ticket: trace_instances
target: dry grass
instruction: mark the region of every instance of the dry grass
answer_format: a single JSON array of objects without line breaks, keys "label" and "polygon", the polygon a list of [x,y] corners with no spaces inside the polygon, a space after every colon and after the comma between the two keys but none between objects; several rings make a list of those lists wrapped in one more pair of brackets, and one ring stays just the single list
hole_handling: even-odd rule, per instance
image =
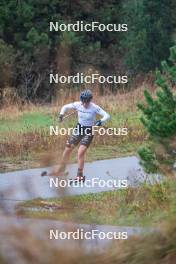
[{"label": "dry grass", "polygon": [[[59,108],[63,105],[70,102],[79,100],[79,92],[75,92],[71,91],[69,93],[67,92],[62,92],[62,94],[58,97],[57,102],[55,99],[52,104],[48,105],[32,104],[33,103],[26,104],[28,103],[23,103],[23,104],[19,102],[15,104],[10,104],[4,105],[0,112],[0,120],[14,120],[20,117],[23,113],[36,112],[50,113],[52,114],[57,113]],[[119,92],[115,95],[111,94],[105,94],[104,96],[100,96],[97,91],[95,91],[94,96],[94,101],[98,104],[105,108],[105,109],[111,113],[112,112],[117,112],[136,111],[136,103],[139,101],[143,100],[144,96],[143,97],[144,84],[143,86],[129,92],[125,93]]]}]

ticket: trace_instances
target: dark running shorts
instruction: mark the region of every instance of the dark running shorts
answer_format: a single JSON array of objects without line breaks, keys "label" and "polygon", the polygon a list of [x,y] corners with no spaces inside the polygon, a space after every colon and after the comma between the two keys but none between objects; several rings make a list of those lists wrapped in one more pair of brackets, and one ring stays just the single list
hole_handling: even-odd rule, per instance
[{"label": "dark running shorts", "polygon": [[[93,139],[93,135],[91,133],[91,127],[81,127],[81,126],[79,123],[76,127],[77,129],[77,133],[72,133],[72,134],[69,138],[66,143],[66,146],[69,147],[72,145],[76,145],[75,146],[79,144],[80,142],[80,145],[84,145],[88,147],[91,143]],[[87,128],[88,129],[88,133],[85,133],[85,129]]]}]

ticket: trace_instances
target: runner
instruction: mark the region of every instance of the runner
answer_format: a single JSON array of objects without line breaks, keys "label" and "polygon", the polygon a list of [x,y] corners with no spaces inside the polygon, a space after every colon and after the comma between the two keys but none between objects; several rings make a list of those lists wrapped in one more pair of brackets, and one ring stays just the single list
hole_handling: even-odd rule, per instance
[{"label": "runner", "polygon": [[[64,173],[67,164],[69,160],[70,155],[74,147],[80,143],[78,150],[78,168],[77,175],[75,180],[80,181],[86,179],[83,175],[84,164],[85,158],[85,154],[88,148],[91,143],[93,138],[92,129],[93,126],[100,126],[111,117],[108,113],[107,113],[100,107],[92,102],[93,96],[91,90],[83,90],[80,95],[80,101],[67,104],[63,106],[60,112],[59,117],[60,122],[62,122],[65,114],[67,110],[73,109],[77,111],[78,117],[78,121],[75,132],[74,131],[68,140],[67,140],[65,149],[63,153],[61,162],[58,170],[54,174],[58,176]],[[103,117],[102,119],[95,121],[97,114]]]}]

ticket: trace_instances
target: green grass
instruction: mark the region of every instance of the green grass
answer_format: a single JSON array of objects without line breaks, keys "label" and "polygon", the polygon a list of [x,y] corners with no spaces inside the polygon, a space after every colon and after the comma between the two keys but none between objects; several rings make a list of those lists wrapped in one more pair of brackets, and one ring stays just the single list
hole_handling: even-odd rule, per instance
[{"label": "green grass", "polygon": [[140,112],[138,111],[134,112],[121,112],[113,113],[111,116],[111,123],[115,126],[117,126],[125,122],[125,123],[128,122],[128,124],[135,125],[135,124],[139,124],[140,122]]},{"label": "green grass", "polygon": [[15,120],[0,120],[0,135],[1,133],[3,134],[7,133],[11,131],[18,133],[23,133],[30,132],[34,130],[38,130],[52,124],[52,116],[50,116],[50,115],[38,112],[28,112],[30,113],[25,113],[17,119]]},{"label": "green grass", "polygon": [[[41,129],[48,126],[59,123],[57,121],[57,115],[52,113],[54,112],[50,109],[47,109],[44,105],[43,108],[38,108],[32,110],[25,110],[22,114],[22,112],[16,116],[13,117],[13,110],[12,108],[12,113],[7,113],[1,116],[0,123],[0,134],[5,133],[9,131],[12,131],[18,133],[24,132],[22,133],[29,132],[35,130]],[[109,126],[117,127],[123,125],[121,124],[127,123],[131,125],[138,125],[140,122],[140,112],[136,110],[135,112],[131,112],[127,111],[125,112],[121,112],[113,110],[114,111],[109,114],[111,114],[111,118],[109,122],[108,121]],[[76,115],[71,117],[70,117],[64,121],[64,126],[68,127],[72,125],[73,127],[76,122]]]},{"label": "green grass", "polygon": [[[125,190],[115,191],[111,191],[93,194],[88,194],[68,197],[60,199],[47,199],[43,205],[43,199],[37,199],[23,203],[19,207],[20,215],[27,216],[25,217],[55,219],[65,221],[70,221],[88,224],[101,224],[135,226],[152,226],[160,222],[165,220],[172,215],[176,209],[175,198],[176,183],[164,182],[166,183],[157,184],[150,186],[144,185],[136,189],[129,188]],[[50,212],[49,210],[45,212],[40,209],[47,207],[45,206],[58,206],[59,208]],[[36,212],[25,210],[31,208],[37,208],[40,210]]]},{"label": "green grass", "polygon": [[[74,127],[77,121],[76,116],[68,118],[61,124],[58,123],[57,116],[44,108],[22,113],[19,116],[12,119],[11,117],[1,118],[0,123],[0,144],[3,151],[0,160],[1,163],[0,168],[0,172],[18,169],[24,169],[32,167],[39,167],[41,163],[41,156],[51,150],[54,154],[55,152],[57,157],[60,156],[65,144],[66,139],[61,136],[49,136],[49,125],[56,125],[67,128],[68,127]],[[142,126],[139,120],[139,113],[116,112],[118,113],[112,113],[111,120],[105,125],[109,127],[123,127],[128,126],[130,133],[128,137],[118,137],[114,138],[106,136],[105,137],[95,136],[93,143],[89,149],[87,155],[87,161],[106,159],[135,154],[142,141],[144,141],[145,134]],[[76,162],[75,154],[72,157],[71,162]],[[58,146],[60,151],[58,154]]]},{"label": "green grass", "polygon": [[[47,127],[47,128],[51,125],[59,125],[56,121],[56,117],[49,114],[44,113],[40,112],[28,112],[30,113],[25,113],[23,114],[18,118],[14,120],[10,119],[0,120],[0,134],[6,133],[10,131],[12,131],[18,133],[24,133],[42,129]],[[115,127],[121,126],[124,122],[128,122],[132,125],[137,124],[139,124],[139,114],[137,113],[116,113],[111,116],[111,120],[112,121],[108,122],[109,126],[111,125]],[[76,122],[76,118],[71,118],[68,120],[64,120],[64,125],[65,127],[74,126]]]}]

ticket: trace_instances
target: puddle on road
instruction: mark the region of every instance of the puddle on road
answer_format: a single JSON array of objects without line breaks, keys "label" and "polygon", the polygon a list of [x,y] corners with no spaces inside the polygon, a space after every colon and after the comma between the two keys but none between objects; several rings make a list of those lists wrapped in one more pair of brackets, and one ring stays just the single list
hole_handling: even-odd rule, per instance
[{"label": "puddle on road", "polygon": [[[109,246],[110,246],[114,239],[109,239],[106,237],[103,239],[96,235],[94,238],[90,239],[49,239],[50,235],[50,230],[52,230],[56,233],[64,232],[66,233],[78,231],[78,233],[82,232],[82,234],[89,232],[89,235],[96,231],[96,234],[103,234],[114,233],[120,237],[124,234],[127,234],[127,240],[130,236],[135,235],[144,234],[153,231],[153,230],[149,228],[130,227],[120,226],[122,227],[106,225],[101,225],[91,224],[93,225],[71,223],[69,222],[63,223],[65,222],[50,220],[44,220],[34,219],[36,220],[28,219],[19,219],[12,217],[1,217],[0,233],[6,229],[9,230],[12,226],[15,228],[19,228],[23,230],[27,230],[37,238],[37,240],[48,241],[53,245],[57,246],[57,248],[68,249],[76,249],[81,247],[88,252],[93,252],[99,250],[99,252],[103,251]],[[9,242],[11,238],[10,236],[8,237],[9,232],[7,232],[6,239],[2,240],[2,245]],[[117,242],[123,239],[115,239]]]}]

